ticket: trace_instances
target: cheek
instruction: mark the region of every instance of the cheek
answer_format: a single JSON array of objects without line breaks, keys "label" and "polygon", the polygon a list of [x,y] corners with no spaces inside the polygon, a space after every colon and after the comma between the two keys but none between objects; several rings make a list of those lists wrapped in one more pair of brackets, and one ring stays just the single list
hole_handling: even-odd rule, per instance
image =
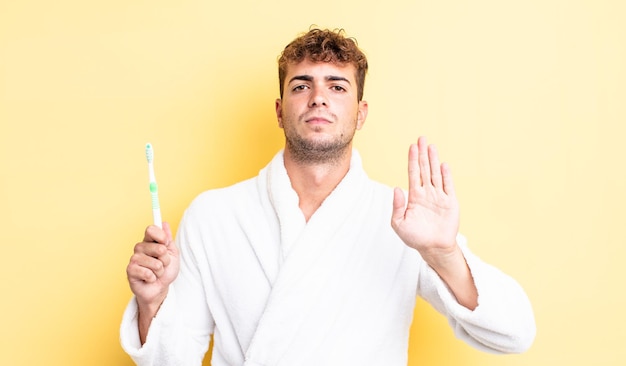
[{"label": "cheek", "polygon": [[283,121],[288,121],[297,120],[297,119],[299,115],[298,111],[293,108],[294,107],[285,106],[283,105],[282,111],[282,115]]},{"label": "cheek", "polygon": [[345,112],[345,118],[351,120],[351,122],[355,122],[353,123],[358,126],[360,124],[359,119],[359,109],[357,108],[351,108]]}]

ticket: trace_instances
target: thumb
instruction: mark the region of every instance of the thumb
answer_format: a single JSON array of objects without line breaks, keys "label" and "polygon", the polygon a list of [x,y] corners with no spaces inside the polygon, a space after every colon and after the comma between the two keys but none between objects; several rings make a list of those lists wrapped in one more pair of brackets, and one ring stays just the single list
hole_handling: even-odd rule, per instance
[{"label": "thumb", "polygon": [[174,241],[169,223],[168,223],[164,221],[162,224],[163,228],[164,233],[165,232],[167,240],[165,245],[170,253],[171,254],[176,257],[179,255],[178,249]]},{"label": "thumb", "polygon": [[172,235],[170,226],[168,222],[163,221],[162,224],[162,228],[166,235],[167,240],[166,245],[169,246],[172,241]]},{"label": "thumb", "polygon": [[396,187],[395,189],[394,187],[393,208],[391,221],[392,219],[392,225],[400,222],[404,218],[405,210],[405,195],[402,189]]}]

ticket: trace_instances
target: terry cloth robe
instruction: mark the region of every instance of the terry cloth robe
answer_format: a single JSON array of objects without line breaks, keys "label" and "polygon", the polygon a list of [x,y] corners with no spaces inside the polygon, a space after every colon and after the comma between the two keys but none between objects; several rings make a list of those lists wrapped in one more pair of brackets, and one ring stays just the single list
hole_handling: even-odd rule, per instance
[{"label": "terry cloth robe", "polygon": [[298,197],[291,187],[281,152],[255,177],[230,187],[208,191],[198,196],[184,214],[176,237],[181,253],[181,270],[151,325],[146,343],[141,347],[138,336],[136,300],[132,299],[125,312],[121,328],[122,346],[138,365],[200,365],[212,334],[214,343],[212,365],[279,366],[326,365],[375,365],[398,366],[407,364],[409,331],[417,295],[422,296],[447,318],[457,337],[479,349],[498,353],[521,352],[529,347],[535,336],[535,324],[530,304],[523,290],[513,279],[479,259],[469,251],[462,236],[457,236],[479,292],[479,306],[473,311],[459,305],[443,281],[423,260],[417,251],[405,245],[390,226],[393,192],[391,188],[370,180],[362,169],[359,155],[354,151],[349,172],[306,223],[298,204]]}]

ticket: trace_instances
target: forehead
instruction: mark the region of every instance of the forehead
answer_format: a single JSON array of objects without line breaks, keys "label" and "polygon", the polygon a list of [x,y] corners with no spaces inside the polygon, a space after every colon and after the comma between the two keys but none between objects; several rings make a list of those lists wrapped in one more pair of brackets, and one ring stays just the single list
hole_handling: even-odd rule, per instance
[{"label": "forehead", "polygon": [[350,81],[354,85],[356,77],[356,69],[354,65],[350,63],[343,64],[328,62],[314,62],[306,59],[298,63],[291,63],[287,65],[285,81],[288,82],[295,76],[305,75],[313,77],[313,79],[324,79],[329,76],[339,76],[344,77]]}]

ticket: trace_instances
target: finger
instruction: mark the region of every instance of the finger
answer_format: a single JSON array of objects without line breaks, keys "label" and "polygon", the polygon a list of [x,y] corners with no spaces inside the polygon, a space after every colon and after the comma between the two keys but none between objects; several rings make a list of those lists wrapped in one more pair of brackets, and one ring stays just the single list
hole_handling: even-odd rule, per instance
[{"label": "finger", "polygon": [[142,242],[136,244],[134,248],[134,254],[144,255],[155,258],[161,257],[167,254],[167,247],[162,244],[151,242]]},{"label": "finger", "polygon": [[418,158],[419,162],[420,174],[422,186],[431,185],[430,168],[430,163],[429,161],[427,141],[425,137],[421,136],[418,140]]},{"label": "finger", "polygon": [[162,262],[163,266],[165,267],[169,266],[172,260],[171,256],[169,252],[165,252],[167,253],[163,255],[158,257],[157,259]]},{"label": "finger", "polygon": [[141,266],[131,261],[127,268],[127,276],[130,282],[141,282],[152,283],[157,280],[157,276],[154,271],[146,267]]},{"label": "finger", "polygon": [[132,256],[129,264],[129,268],[132,267],[138,267],[145,268],[149,270],[154,273],[157,278],[161,276],[164,272],[165,265],[162,260],[149,256],[139,253],[137,253]]},{"label": "finger", "polygon": [[155,225],[151,225],[146,228],[143,241],[146,242],[153,242],[157,243],[166,244],[168,239],[168,235],[164,230]]},{"label": "finger", "polygon": [[432,184],[435,188],[442,188],[443,185],[442,178],[441,168],[438,156],[438,153],[435,145],[428,145],[428,155],[430,163],[431,180]]},{"label": "finger", "polygon": [[396,187],[394,190],[393,204],[392,217],[391,219],[393,227],[396,227],[398,223],[404,219],[406,202],[404,193],[401,188]]},{"label": "finger", "polygon": [[451,170],[448,165],[449,164],[443,163],[441,166],[442,177],[443,185],[443,189],[446,194],[453,198],[455,198],[456,197],[454,185]]},{"label": "finger", "polygon": [[409,151],[408,164],[409,191],[409,200],[416,196],[418,188],[421,187],[422,183],[420,173],[420,168],[418,158],[418,146],[415,144],[411,144]]},{"label": "finger", "polygon": [[402,189],[397,187],[394,188],[393,207],[393,211],[392,216],[396,219],[400,219],[404,217],[404,213],[406,205],[405,195]]},{"label": "finger", "polygon": [[166,235],[167,245],[172,242],[172,236],[171,229],[169,223],[164,221],[162,224],[163,230],[164,231]]}]

